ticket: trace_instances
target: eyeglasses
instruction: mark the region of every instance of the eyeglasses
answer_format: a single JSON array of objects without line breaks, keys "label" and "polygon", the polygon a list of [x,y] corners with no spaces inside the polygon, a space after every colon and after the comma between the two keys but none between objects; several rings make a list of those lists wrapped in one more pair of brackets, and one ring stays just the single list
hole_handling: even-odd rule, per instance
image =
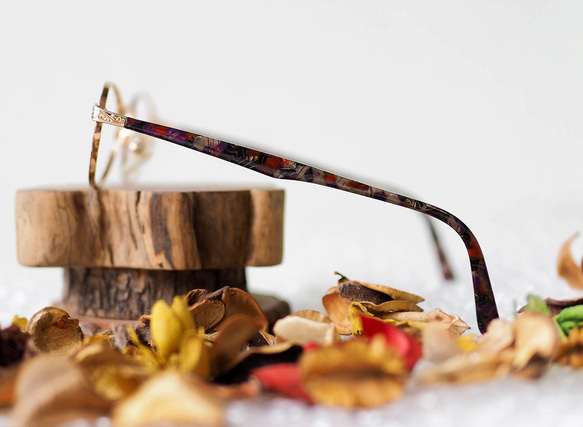
[{"label": "eyeglasses", "polygon": [[[105,83],[99,103],[94,105],[91,119],[96,122],[89,168],[89,182],[93,188],[98,189],[100,184],[96,180],[96,166],[103,124],[109,124],[120,128],[115,136],[119,139],[121,130],[127,130],[173,143],[238,165],[274,178],[292,180],[316,184],[371,198],[413,210],[441,221],[450,226],[461,238],[466,248],[469,258],[473,283],[477,322],[480,331],[484,333],[490,321],[499,317],[494,295],[482,251],[473,233],[461,220],[445,210],[418,200],[372,186],[292,160],[210,137],[141,120],[127,116],[117,88],[112,83]],[[449,268],[435,232],[430,222],[430,227],[444,272],[447,278]],[[110,88],[115,92],[118,112],[109,111],[105,108]],[[105,179],[113,160],[114,152],[112,152],[101,180]]]}]

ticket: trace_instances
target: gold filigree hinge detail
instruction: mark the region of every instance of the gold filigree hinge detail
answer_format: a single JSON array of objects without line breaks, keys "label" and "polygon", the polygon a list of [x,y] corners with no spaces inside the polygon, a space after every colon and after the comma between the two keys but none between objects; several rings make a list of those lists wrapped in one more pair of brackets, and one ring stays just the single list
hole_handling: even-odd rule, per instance
[{"label": "gold filigree hinge detail", "polygon": [[107,123],[123,127],[125,123],[126,117],[122,115],[109,111],[103,108],[96,104],[93,108],[92,115],[92,120],[98,122],[103,123]]}]

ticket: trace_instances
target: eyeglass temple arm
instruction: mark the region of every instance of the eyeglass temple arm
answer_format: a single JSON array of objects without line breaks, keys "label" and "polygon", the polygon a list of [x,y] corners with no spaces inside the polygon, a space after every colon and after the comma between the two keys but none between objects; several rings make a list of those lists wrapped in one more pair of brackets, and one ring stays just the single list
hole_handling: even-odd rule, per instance
[{"label": "eyeglass temple arm", "polygon": [[441,208],[407,197],[333,174],[311,166],[259,151],[205,136],[152,123],[113,113],[95,105],[92,118],[96,121],[121,126],[139,133],[168,141],[221,159],[247,168],[274,178],[301,181],[330,187],[404,207],[440,220],[453,228],[465,244],[470,261],[478,327],[484,333],[489,322],[498,317],[497,307],[483,254],[475,236],[461,220]]}]

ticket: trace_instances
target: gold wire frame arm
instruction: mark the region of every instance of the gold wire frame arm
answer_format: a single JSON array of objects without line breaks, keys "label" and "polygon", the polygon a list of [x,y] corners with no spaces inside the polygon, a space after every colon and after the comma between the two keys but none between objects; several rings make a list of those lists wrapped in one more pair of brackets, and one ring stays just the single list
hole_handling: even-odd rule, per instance
[{"label": "gold wire frame arm", "polygon": [[[116,138],[107,162],[104,172],[97,182],[96,176],[97,161],[102,131],[102,127],[103,123],[116,125],[123,128],[126,119],[123,115],[125,112],[119,91],[115,85],[111,83],[106,83],[103,88],[99,104],[95,105],[92,111],[92,120],[96,121],[95,130],[93,136],[92,146],[89,169],[89,181],[92,188],[98,189],[109,173],[118,149],[117,137],[119,134],[119,128],[116,133]],[[106,103],[110,88],[116,96],[118,113],[114,113],[105,109]]]}]

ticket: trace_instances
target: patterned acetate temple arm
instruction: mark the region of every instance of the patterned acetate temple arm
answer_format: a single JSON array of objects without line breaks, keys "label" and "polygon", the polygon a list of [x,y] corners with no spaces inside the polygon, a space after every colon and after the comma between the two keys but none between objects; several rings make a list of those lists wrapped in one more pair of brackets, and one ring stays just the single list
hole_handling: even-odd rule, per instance
[{"label": "patterned acetate temple arm", "polygon": [[[106,110],[101,102],[101,106],[96,104],[93,109],[92,119],[99,125],[110,124],[186,147],[244,167],[274,178],[301,181],[330,187],[411,209],[442,221],[454,229],[464,242],[470,261],[474,292],[477,320],[480,331],[484,333],[489,322],[498,317],[498,312],[486,265],[482,251],[473,233],[461,220],[441,208],[407,197],[346,178],[305,164],[238,145],[194,133],[144,121]],[[94,138],[90,169],[90,181],[92,186],[96,187],[94,174],[97,152],[95,145],[100,140]]]}]

